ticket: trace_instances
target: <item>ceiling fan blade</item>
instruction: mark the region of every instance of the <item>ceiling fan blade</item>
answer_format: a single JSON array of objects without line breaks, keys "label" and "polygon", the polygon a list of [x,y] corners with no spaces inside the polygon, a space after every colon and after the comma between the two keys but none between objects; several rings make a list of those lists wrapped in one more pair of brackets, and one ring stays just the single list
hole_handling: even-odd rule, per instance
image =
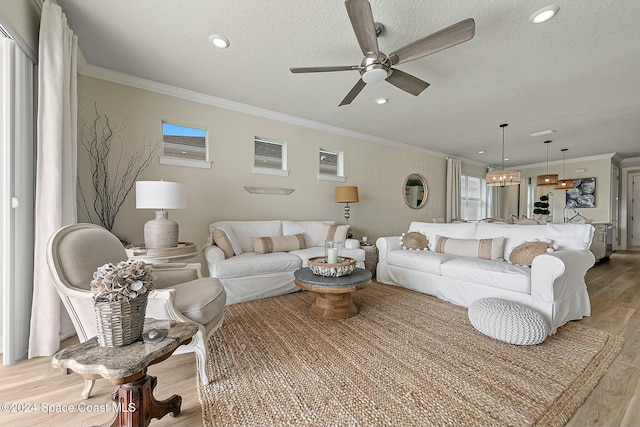
[{"label": "ceiling fan blade", "polygon": [[370,53],[379,54],[379,50],[378,46],[374,20],[370,4],[367,0],[346,0],[345,4],[349,18],[361,49],[364,55]]},{"label": "ceiling fan blade", "polygon": [[386,81],[397,87],[402,90],[411,94],[417,96],[424,90],[429,87],[429,83],[426,82],[416,77],[402,71],[396,69],[392,69],[392,73],[387,77]]},{"label": "ceiling fan blade", "polygon": [[305,73],[324,72],[343,71],[358,70],[362,67],[355,65],[353,66],[331,66],[309,67],[298,67],[290,68],[291,73]]},{"label": "ceiling fan blade", "polygon": [[395,65],[411,61],[437,52],[467,41],[473,38],[475,33],[475,21],[471,18],[469,18],[407,45],[390,54],[389,57],[391,65]]},{"label": "ceiling fan blade", "polygon": [[339,106],[347,105],[351,103],[362,90],[366,85],[366,84],[361,78],[354,86],[347,95],[341,102]]}]

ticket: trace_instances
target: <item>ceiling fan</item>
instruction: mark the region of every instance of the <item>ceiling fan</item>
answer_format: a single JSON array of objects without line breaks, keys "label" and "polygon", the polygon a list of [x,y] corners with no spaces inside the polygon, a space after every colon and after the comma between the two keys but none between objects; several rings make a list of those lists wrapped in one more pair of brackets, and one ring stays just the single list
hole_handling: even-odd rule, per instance
[{"label": "ceiling fan", "polygon": [[402,71],[391,67],[432,54],[472,39],[475,33],[475,23],[472,17],[402,47],[389,55],[379,52],[376,28],[370,4],[367,0],[345,0],[347,12],[361,49],[365,56],[360,65],[346,66],[302,67],[290,68],[291,73],[303,73],[345,71],[358,70],[361,78],[342,101],[339,106],[350,104],[366,85],[380,82],[384,80],[404,91],[416,96],[429,86],[429,83]]}]

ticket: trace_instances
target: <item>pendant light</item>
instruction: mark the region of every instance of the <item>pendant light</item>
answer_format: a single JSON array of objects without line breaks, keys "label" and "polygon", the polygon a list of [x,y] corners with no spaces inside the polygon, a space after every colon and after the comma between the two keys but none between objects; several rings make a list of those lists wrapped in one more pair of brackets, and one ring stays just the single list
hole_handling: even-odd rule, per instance
[{"label": "pendant light", "polygon": [[521,180],[521,174],[519,170],[505,170],[504,165],[505,153],[504,155],[505,139],[504,135],[505,131],[505,127],[509,124],[501,124],[502,132],[502,147],[501,166],[501,170],[490,171],[486,173],[486,185],[492,187],[501,187],[519,185]]},{"label": "pendant light", "polygon": [[549,140],[544,142],[547,148],[546,163],[547,169],[547,173],[544,175],[537,175],[537,185],[540,186],[556,185],[558,182],[558,174],[549,174],[548,151],[549,144],[553,141]]},{"label": "pendant light", "polygon": [[569,149],[565,148],[564,148],[560,150],[563,152],[563,166],[562,175],[563,179],[558,181],[557,185],[554,186],[554,189],[559,190],[565,190],[569,189],[574,188],[574,180],[572,179],[564,179],[565,177],[566,152]]}]

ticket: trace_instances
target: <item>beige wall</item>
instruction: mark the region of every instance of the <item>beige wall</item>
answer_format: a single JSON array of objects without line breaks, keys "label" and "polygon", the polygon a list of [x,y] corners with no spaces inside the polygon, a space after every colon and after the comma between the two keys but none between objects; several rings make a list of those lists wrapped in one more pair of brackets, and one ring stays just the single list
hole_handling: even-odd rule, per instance
[{"label": "beige wall", "polygon": [[[591,160],[587,158],[583,160],[578,159],[571,161],[567,161],[565,170],[567,179],[596,177],[596,208],[578,208],[578,212],[582,215],[596,222],[610,221],[610,203],[611,170],[612,158],[599,158]],[[537,175],[545,174],[547,170],[546,165],[534,167],[519,166],[523,178],[531,177],[535,188],[534,198],[536,202],[542,194],[552,193],[553,201],[552,209],[553,222],[562,222],[562,212],[565,202],[566,192],[561,190],[553,190],[553,187],[539,187],[535,186],[536,179]],[[562,164],[555,163],[549,166],[549,173],[558,173],[560,178],[562,178]],[[585,172],[576,172],[577,169],[585,169]]]},{"label": "beige wall", "polygon": [[34,0],[0,0],[0,21],[5,25],[10,26],[19,34],[11,34],[13,37],[20,36],[29,46],[34,52],[38,53],[38,38],[40,15],[40,10],[36,5]]},{"label": "beige wall", "polygon": [[[433,217],[444,217],[446,159],[423,150],[378,144],[224,109],[90,77],[79,76],[80,119],[92,120],[94,103],[116,123],[120,125],[126,117],[128,123],[123,139],[127,156],[136,150],[146,137],[153,142],[161,138],[161,120],[207,128],[210,154],[213,166],[209,169],[162,165],[156,159],[140,180],[168,180],[185,183],[188,189],[188,209],[171,211],[169,216],[180,223],[180,240],[197,242],[201,247],[205,241],[209,223],[218,220],[286,219],[303,220],[328,219],[344,223],[344,205],[333,203],[334,188],[339,185],[356,185],[359,189],[360,202],[352,205],[350,222],[356,238],[366,235],[371,239],[404,232],[412,220],[431,221]],[[252,174],[254,135],[287,142],[290,175],[286,177]],[[155,215],[152,211],[135,209],[135,194],[133,190],[116,219],[114,233],[135,243],[143,241],[143,224]],[[317,180],[319,147],[345,152],[345,184]],[[422,174],[427,179],[429,192],[426,206],[420,209],[406,207],[402,197],[403,178],[412,173]],[[291,188],[295,190],[290,196],[257,195],[246,192],[243,186],[258,186]],[[85,150],[79,145],[78,164],[80,182],[85,190],[90,188],[88,158]],[[79,221],[87,220],[80,214]]]},{"label": "beige wall", "polygon": [[487,165],[481,164],[472,161],[464,160],[463,158],[462,163],[461,171],[463,175],[478,177],[485,177],[487,169]]}]

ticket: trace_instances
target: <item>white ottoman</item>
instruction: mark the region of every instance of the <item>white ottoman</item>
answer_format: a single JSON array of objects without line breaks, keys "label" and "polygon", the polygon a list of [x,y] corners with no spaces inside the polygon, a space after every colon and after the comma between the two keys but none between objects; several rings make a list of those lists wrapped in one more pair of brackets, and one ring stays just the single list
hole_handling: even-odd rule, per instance
[{"label": "white ottoman", "polygon": [[496,298],[483,298],[473,302],[468,309],[468,316],[471,323],[479,332],[498,340],[512,344],[521,345],[533,345],[543,343],[550,331],[549,326],[543,316],[538,312],[522,304],[512,301]]}]

